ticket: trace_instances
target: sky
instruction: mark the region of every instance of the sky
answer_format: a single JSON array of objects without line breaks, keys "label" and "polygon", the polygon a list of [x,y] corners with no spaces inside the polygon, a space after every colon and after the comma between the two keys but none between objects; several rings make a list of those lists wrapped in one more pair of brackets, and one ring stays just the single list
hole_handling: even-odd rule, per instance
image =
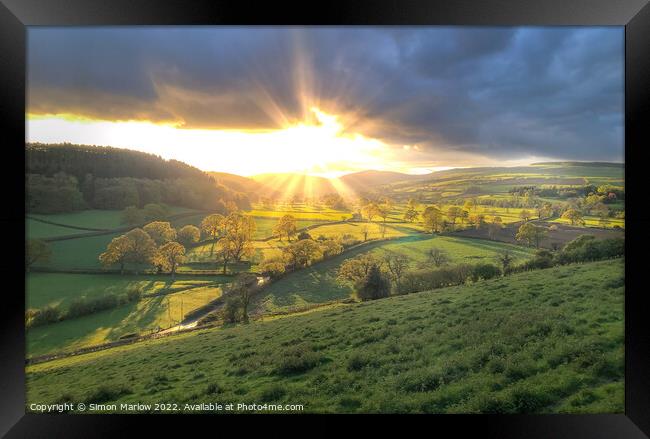
[{"label": "sky", "polygon": [[624,161],[624,29],[620,27],[95,27],[61,28],[33,27],[28,30],[27,142],[65,142],[125,147],[183,161],[204,170],[250,175],[277,172],[298,172],[332,177],[367,169],[387,170],[418,174],[451,167],[517,165],[549,160]]}]

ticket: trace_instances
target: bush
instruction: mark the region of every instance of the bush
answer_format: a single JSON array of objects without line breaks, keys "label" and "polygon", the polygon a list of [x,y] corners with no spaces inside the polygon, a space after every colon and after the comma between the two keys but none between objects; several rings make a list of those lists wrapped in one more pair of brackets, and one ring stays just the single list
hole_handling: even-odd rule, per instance
[{"label": "bush", "polygon": [[259,267],[259,272],[263,275],[268,276],[275,279],[281,277],[285,273],[286,269],[284,262],[279,258],[268,258],[270,259],[265,259]]},{"label": "bush", "polygon": [[45,308],[39,309],[31,309],[27,310],[26,315],[26,328],[34,327],[57,322],[61,320],[63,316],[59,308],[54,306],[46,306]]},{"label": "bush", "polygon": [[117,399],[124,395],[130,394],[133,392],[128,388],[122,386],[110,387],[105,385],[89,392],[86,396],[84,400],[87,404],[93,403],[97,404],[116,400]]},{"label": "bush", "polygon": [[380,270],[377,265],[373,265],[368,272],[367,276],[364,279],[360,281],[356,288],[356,296],[361,300],[372,300],[387,297],[390,295],[390,282]]},{"label": "bush", "polygon": [[555,265],[555,259],[553,253],[548,250],[541,249],[536,252],[534,257],[530,260],[521,265],[521,269],[524,270],[542,269],[549,268]]},{"label": "bush", "polygon": [[468,264],[461,264],[454,266],[449,266],[431,270],[420,270],[408,273],[402,277],[398,291],[400,294],[404,294],[441,288],[465,283],[472,275],[474,267]]},{"label": "bush", "polygon": [[591,235],[584,235],[575,239],[567,244],[556,258],[556,262],[560,264],[566,264],[576,262],[584,262],[617,257],[624,255],[625,246],[623,238],[613,238],[597,240]]},{"label": "bush", "polygon": [[298,240],[302,240],[311,239],[311,235],[308,233],[304,231],[302,232],[300,232],[297,237]]},{"label": "bush", "polygon": [[478,264],[473,267],[471,277],[473,281],[492,279],[501,275],[501,270],[497,267],[491,264],[484,263],[486,264]]},{"label": "bush", "polygon": [[234,296],[226,299],[223,309],[223,320],[225,324],[231,323],[235,323],[239,322],[243,320],[243,305],[240,298],[236,296]]},{"label": "bush", "polygon": [[291,375],[305,372],[317,366],[321,361],[321,357],[306,345],[300,345],[295,347],[291,348],[284,352],[279,353],[280,357],[277,369],[277,373],[281,375]]}]

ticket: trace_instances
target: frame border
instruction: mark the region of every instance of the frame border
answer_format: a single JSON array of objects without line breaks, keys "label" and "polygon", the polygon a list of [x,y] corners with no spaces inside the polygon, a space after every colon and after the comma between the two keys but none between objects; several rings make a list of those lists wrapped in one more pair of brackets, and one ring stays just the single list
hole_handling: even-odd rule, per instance
[{"label": "frame border", "polygon": [[[642,272],[646,265],[635,254],[649,248],[650,215],[643,201],[643,148],[648,144],[650,88],[650,6],[647,0],[512,0],[456,1],[430,0],[357,0],[353,2],[324,2],[315,6],[309,3],[280,5],[272,2],[231,1],[127,0],[0,0],[0,119],[7,122],[3,135],[6,163],[24,163],[24,154],[19,146],[25,141],[26,26],[175,25],[333,25],[604,25],[625,26],[625,142],[626,191],[629,202],[626,208],[626,235],[635,238],[626,240],[625,359],[625,415],[439,415],[409,416],[405,421],[457,433],[472,433],[487,437],[568,438],[643,438],[650,433],[650,331],[646,320],[647,300],[644,294]],[[24,289],[24,279],[17,276],[24,268],[20,259],[8,258],[0,268],[5,277],[18,281],[4,292],[9,312],[0,321],[0,393],[3,403],[0,412],[0,434],[8,433],[8,437],[78,437],[115,435],[150,418],[124,415],[49,415],[25,414],[24,369],[24,297],[15,290]],[[22,249],[25,224],[23,214],[24,184],[15,184],[24,178],[21,166],[10,166],[1,174],[6,188],[11,188],[11,209],[1,211],[0,219],[15,247]],[[175,416],[159,415],[148,425],[169,433],[178,429],[187,431]],[[398,417],[367,415],[369,427],[379,430],[392,424]],[[286,418],[267,414],[263,427],[286,433]],[[218,426],[243,427],[231,417],[221,416]],[[214,418],[192,416],[192,424],[213,422]],[[332,424],[319,422],[325,430],[336,431]],[[314,415],[300,415],[308,423]]]}]

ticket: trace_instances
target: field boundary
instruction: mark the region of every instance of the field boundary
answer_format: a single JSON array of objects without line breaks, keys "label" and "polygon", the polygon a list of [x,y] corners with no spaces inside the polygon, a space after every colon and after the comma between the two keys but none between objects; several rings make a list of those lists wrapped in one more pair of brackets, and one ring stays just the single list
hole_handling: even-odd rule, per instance
[{"label": "field boundary", "polygon": [[[74,226],[39,219],[26,214],[26,218],[52,225],[73,229],[91,231],[90,233],[81,233],[42,238],[42,241],[49,242],[61,241],[81,238],[99,236],[116,233],[124,232],[141,227],[142,227],[150,222],[145,222],[133,225],[124,226],[113,229],[97,229]],[[165,220],[170,221],[207,213],[206,211],[196,211],[194,212],[185,212],[168,216]]]}]

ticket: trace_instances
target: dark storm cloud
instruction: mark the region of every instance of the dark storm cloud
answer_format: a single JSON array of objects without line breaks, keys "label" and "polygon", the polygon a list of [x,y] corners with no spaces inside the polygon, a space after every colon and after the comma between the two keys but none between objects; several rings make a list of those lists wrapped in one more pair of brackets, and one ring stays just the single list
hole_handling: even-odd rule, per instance
[{"label": "dark storm cloud", "polygon": [[347,129],[400,144],[419,144],[423,149],[466,152],[493,157],[514,158],[536,156],[571,159],[622,160],[623,142],[623,31],[616,28],[324,28],[312,29],[242,28],[126,28],[30,29],[29,34],[29,111],[38,114],[70,113],[113,120],[138,119],[181,122],[186,128],[273,128],[307,117],[311,104],[344,116]]}]

